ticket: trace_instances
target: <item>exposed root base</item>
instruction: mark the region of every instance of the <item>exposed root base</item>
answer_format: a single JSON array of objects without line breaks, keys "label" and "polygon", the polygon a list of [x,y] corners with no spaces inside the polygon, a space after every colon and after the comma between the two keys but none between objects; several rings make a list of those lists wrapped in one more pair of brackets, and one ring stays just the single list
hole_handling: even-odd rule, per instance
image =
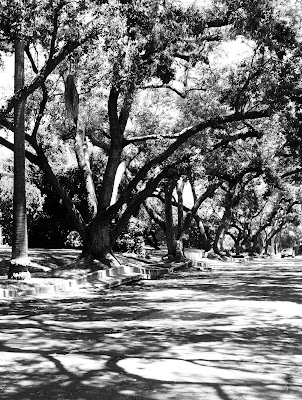
[{"label": "exposed root base", "polygon": [[29,280],[31,277],[30,273],[28,270],[27,266],[23,265],[19,265],[11,262],[10,265],[8,273],[8,279],[17,280]]},{"label": "exposed root base", "polygon": [[162,259],[163,261],[170,262],[182,262],[187,261],[186,257],[178,255],[177,256],[169,255],[170,254],[163,256]]},{"label": "exposed root base", "polygon": [[105,257],[101,257],[98,259],[94,259],[93,257],[85,255],[81,255],[77,260],[76,262],[76,266],[77,268],[81,267],[85,269],[89,269],[92,271],[108,269],[114,267],[121,266],[121,264],[118,260],[112,253],[108,253]]}]

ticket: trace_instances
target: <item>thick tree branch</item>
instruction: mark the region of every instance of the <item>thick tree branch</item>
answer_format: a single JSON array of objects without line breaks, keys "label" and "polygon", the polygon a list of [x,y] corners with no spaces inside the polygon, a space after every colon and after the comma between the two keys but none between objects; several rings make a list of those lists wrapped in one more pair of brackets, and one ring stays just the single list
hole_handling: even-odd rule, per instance
[{"label": "thick tree branch", "polygon": [[57,6],[54,11],[53,20],[53,29],[51,38],[49,54],[48,57],[50,61],[53,57],[55,53],[55,46],[57,37],[58,29],[58,22],[60,14],[60,12],[62,9],[66,4],[66,2],[63,2]]},{"label": "thick tree branch", "polygon": [[132,84],[124,98],[122,107],[120,112],[119,119],[119,123],[121,132],[124,133],[129,117],[130,112],[133,102],[134,89],[136,88]]},{"label": "thick tree branch", "polygon": [[6,171],[0,170],[0,178],[3,176],[5,176],[13,179],[14,178],[14,174]]},{"label": "thick tree branch", "polygon": [[139,208],[144,202],[156,189],[160,181],[166,177],[171,173],[171,168],[165,168],[155,177],[153,179],[149,180],[144,189],[135,195],[132,201],[128,204],[126,209],[123,213],[121,217],[114,228],[112,234],[113,240],[119,237],[128,222],[130,218]]},{"label": "thick tree branch", "polygon": [[264,67],[263,65],[255,71],[250,73],[243,85],[238,91],[235,102],[235,109],[237,112],[240,111],[240,101],[241,97],[248,88],[253,79],[258,78],[262,72]]},{"label": "thick tree branch", "polygon": [[151,85],[148,85],[141,88],[142,89],[166,89],[170,90],[174,92],[182,98],[184,99],[188,97],[186,96],[192,91],[206,91],[206,88],[190,88],[183,91],[181,91],[170,85],[160,84],[156,85],[155,84]]},{"label": "thick tree branch", "polygon": [[[38,158],[37,156],[30,152],[26,150],[25,153],[26,158],[32,163],[36,165],[39,165]],[[14,144],[10,142],[6,139],[0,136],[0,145],[2,145],[13,152],[14,152]]]},{"label": "thick tree branch", "polygon": [[139,143],[153,140],[166,139],[170,139],[174,140],[178,138],[179,136],[179,134],[153,134],[155,135],[151,135],[132,137],[126,138],[124,141],[124,147],[128,146],[127,145]]},{"label": "thick tree branch", "polygon": [[170,156],[186,142],[190,138],[208,128],[223,124],[241,121],[248,119],[255,119],[267,117],[271,115],[271,111],[269,109],[261,111],[253,111],[242,114],[236,113],[220,117],[213,118],[202,122],[194,126],[186,128],[179,133],[177,139],[160,154],[144,165],[137,173],[131,182],[129,182],[128,189],[121,196],[116,204],[120,207],[126,201],[127,197],[136,187],[139,182],[144,179],[148,172],[154,167],[161,164],[169,159]]},{"label": "thick tree branch", "polygon": [[229,143],[234,142],[241,139],[242,140],[246,140],[246,139],[254,137],[259,139],[263,136],[263,132],[260,132],[255,129],[250,125],[249,126],[250,129],[247,132],[243,133],[239,133],[235,135],[232,135],[228,137],[223,139],[219,142],[214,145],[210,151],[213,151],[218,149],[218,148],[227,146]]},{"label": "thick tree branch", "polygon": [[31,138],[31,143],[35,150],[37,154],[38,161],[38,165],[45,175],[46,178],[52,186],[60,198],[68,213],[73,222],[74,227],[80,234],[83,240],[85,237],[85,223],[80,213],[75,206],[67,190],[63,186],[57,178],[48,162],[48,161],[41,146],[39,145]]},{"label": "thick tree branch", "polygon": [[30,83],[14,94],[8,101],[5,109],[0,112],[0,124],[3,124],[6,117],[13,109],[17,103],[25,99],[44,83],[46,79],[63,60],[76,49],[93,37],[95,36],[95,31],[93,30],[80,40],[70,41],[65,44],[52,58],[47,60],[45,64]]},{"label": "thick tree branch", "polygon": [[93,145],[102,149],[106,152],[108,152],[110,148],[111,143],[110,139],[106,136],[103,135],[103,131],[100,131],[101,137],[97,134],[99,133],[94,131],[88,129],[88,131],[86,128],[85,133],[86,137],[89,138],[89,139]]},{"label": "thick tree branch", "polygon": [[[48,94],[45,83],[44,81],[41,86],[42,92],[42,99],[40,103],[39,111],[36,119],[32,134],[33,139],[36,141],[38,130],[40,126],[46,107],[46,106],[48,99]],[[35,63],[28,46],[26,46],[25,49],[26,54],[31,64],[32,68],[35,73],[38,73],[38,69]]]},{"label": "thick tree branch", "polygon": [[119,120],[118,116],[117,105],[119,94],[118,90],[113,86],[112,85],[110,92],[108,100],[108,112],[110,127],[110,131],[111,137],[121,136],[120,135],[120,129]]},{"label": "thick tree branch", "polygon": [[124,144],[124,140],[123,133],[121,129],[118,116],[117,105],[119,94],[118,90],[114,87],[111,87],[108,102],[108,111],[110,127],[111,143],[109,151],[107,163],[105,171],[103,177],[103,181],[101,189],[99,196],[99,204],[100,210],[105,209],[110,206],[114,185],[115,176],[120,162],[123,148]]},{"label": "thick tree branch", "polygon": [[221,173],[219,174],[219,178],[224,180],[234,185],[235,184],[239,183],[244,177],[246,175],[250,173],[255,173],[255,175],[250,176],[244,184],[246,185],[247,181],[253,180],[255,178],[259,176],[263,173],[263,170],[261,165],[257,166],[251,165],[240,171],[237,175],[233,176],[228,173]]},{"label": "thick tree branch", "polygon": [[143,204],[144,207],[151,219],[153,219],[156,224],[158,224],[163,231],[164,232],[166,232],[166,225],[164,219],[155,211],[154,207],[148,205],[147,201],[146,200]]},{"label": "thick tree branch", "polygon": [[195,216],[202,203],[208,198],[214,197],[213,196],[215,192],[220,186],[222,182],[220,180],[218,183],[212,184],[207,188],[205,192],[200,195],[196,200],[192,208],[189,212],[187,212],[183,225],[182,229],[182,233],[188,230],[191,224],[192,220]]},{"label": "thick tree branch", "polygon": [[281,175],[282,179],[283,178],[294,175],[299,174],[301,174],[302,172],[302,168],[298,168],[292,171],[287,172]]},{"label": "thick tree branch", "polygon": [[[5,117],[3,120],[0,120],[0,126],[13,132],[14,132],[14,124],[6,119]],[[1,111],[0,113],[1,115]]]}]

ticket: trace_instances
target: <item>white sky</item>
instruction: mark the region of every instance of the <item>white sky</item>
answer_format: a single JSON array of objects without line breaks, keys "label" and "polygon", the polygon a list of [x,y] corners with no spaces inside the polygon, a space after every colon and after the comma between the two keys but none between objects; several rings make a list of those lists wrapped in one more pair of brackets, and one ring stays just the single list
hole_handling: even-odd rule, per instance
[{"label": "white sky", "polygon": [[248,42],[242,38],[238,37],[238,39],[227,42],[222,43],[218,46],[214,52],[209,55],[209,59],[211,64],[213,63],[217,63],[222,66],[226,66],[230,64],[236,64],[253,55],[253,42]]}]

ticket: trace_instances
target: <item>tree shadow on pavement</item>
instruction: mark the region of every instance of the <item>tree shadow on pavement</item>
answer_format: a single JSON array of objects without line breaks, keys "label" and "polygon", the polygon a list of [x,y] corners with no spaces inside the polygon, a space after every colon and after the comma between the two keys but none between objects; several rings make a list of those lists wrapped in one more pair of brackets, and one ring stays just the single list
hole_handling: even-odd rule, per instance
[{"label": "tree shadow on pavement", "polygon": [[130,287],[124,286],[94,298],[46,299],[18,300],[1,303],[0,332],[0,379],[1,400],[92,399],[113,400],[140,399],[188,400],[192,399],[223,400],[279,399],[290,400],[302,398],[302,354],[301,347],[302,305],[298,294],[301,284],[298,278],[293,282],[297,292],[284,285],[275,277],[227,276],[216,274],[211,277],[197,272],[173,274],[163,280],[136,284]]}]

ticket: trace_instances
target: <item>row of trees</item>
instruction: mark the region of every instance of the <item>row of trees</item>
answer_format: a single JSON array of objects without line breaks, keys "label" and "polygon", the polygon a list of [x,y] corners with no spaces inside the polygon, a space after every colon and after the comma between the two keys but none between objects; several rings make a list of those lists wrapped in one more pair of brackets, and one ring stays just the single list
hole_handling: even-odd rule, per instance
[{"label": "row of trees", "polygon": [[[216,156],[220,161],[220,170],[211,156],[211,170],[205,171],[206,160],[194,158],[194,162],[175,172],[173,178],[164,180],[135,216],[131,217],[127,227],[115,245],[116,250],[134,250],[141,237],[148,240],[152,245],[157,246],[159,241],[165,240],[168,244],[169,254],[175,256],[173,244],[179,241],[184,241],[186,246],[198,247],[208,251],[213,248],[217,254],[222,254],[231,249],[238,254],[243,250],[255,253],[268,252],[268,248],[276,237],[281,242],[281,232],[288,242],[290,234],[295,233],[292,239],[299,240],[300,214],[300,194],[299,185],[282,181],[282,173],[271,170],[267,160],[264,168],[264,160],[257,154],[256,159],[250,149],[255,150],[256,145],[261,149],[265,149],[265,145],[256,138],[241,143],[237,141],[236,151],[231,154],[228,148],[227,154],[220,149]],[[81,240],[66,217],[65,210],[52,188],[35,169],[28,169],[27,198],[29,242],[32,247],[43,247],[82,246]],[[1,178],[1,222],[8,242],[12,231],[12,175]],[[86,199],[82,194],[84,190],[81,178],[72,168],[60,177],[68,187],[70,193],[83,213],[87,210]],[[12,162],[7,162],[2,169],[11,170]],[[244,160],[248,163],[243,170]],[[238,171],[233,171],[236,166]]]},{"label": "row of trees", "polygon": [[[26,55],[26,81],[15,86],[15,94],[8,98],[0,116],[0,123],[3,128],[14,132],[20,141],[20,148],[26,142],[25,156],[35,169],[35,181],[46,182],[68,214],[71,224],[83,240],[82,258],[86,264],[93,259],[112,261],[112,250],[133,217],[143,210],[164,229],[167,239],[169,255],[175,258],[179,243],[186,237],[193,221],[197,222],[203,245],[207,250],[211,245],[216,252],[222,252],[222,239],[226,234],[233,238],[237,249],[243,246],[257,248],[265,231],[268,241],[288,223],[297,224],[298,184],[300,161],[301,46],[298,3],[285,4],[281,1],[264,1],[217,0],[198,7],[185,7],[182,2],[164,1],[76,1],[62,0],[33,2],[25,4],[17,1],[3,2],[0,23],[2,52],[15,52],[17,70],[22,69],[21,55]],[[26,235],[21,236],[24,246],[18,247],[20,228],[15,225],[16,238],[13,242],[13,259],[19,272],[26,249]],[[240,44],[247,54],[232,62],[228,59],[226,43]],[[195,204],[190,210],[181,201],[184,182],[190,182]],[[17,142],[1,137],[0,143],[15,152],[17,164],[22,158],[22,150],[17,154]],[[24,228],[24,203],[16,198],[16,204],[23,204],[16,218]],[[22,183],[15,178],[15,194],[25,197],[20,190]],[[71,188],[67,179],[76,175],[77,187]],[[173,209],[177,209],[177,227],[173,216]],[[164,204],[162,216],[157,209]],[[18,170],[15,162],[14,173]]]}]

